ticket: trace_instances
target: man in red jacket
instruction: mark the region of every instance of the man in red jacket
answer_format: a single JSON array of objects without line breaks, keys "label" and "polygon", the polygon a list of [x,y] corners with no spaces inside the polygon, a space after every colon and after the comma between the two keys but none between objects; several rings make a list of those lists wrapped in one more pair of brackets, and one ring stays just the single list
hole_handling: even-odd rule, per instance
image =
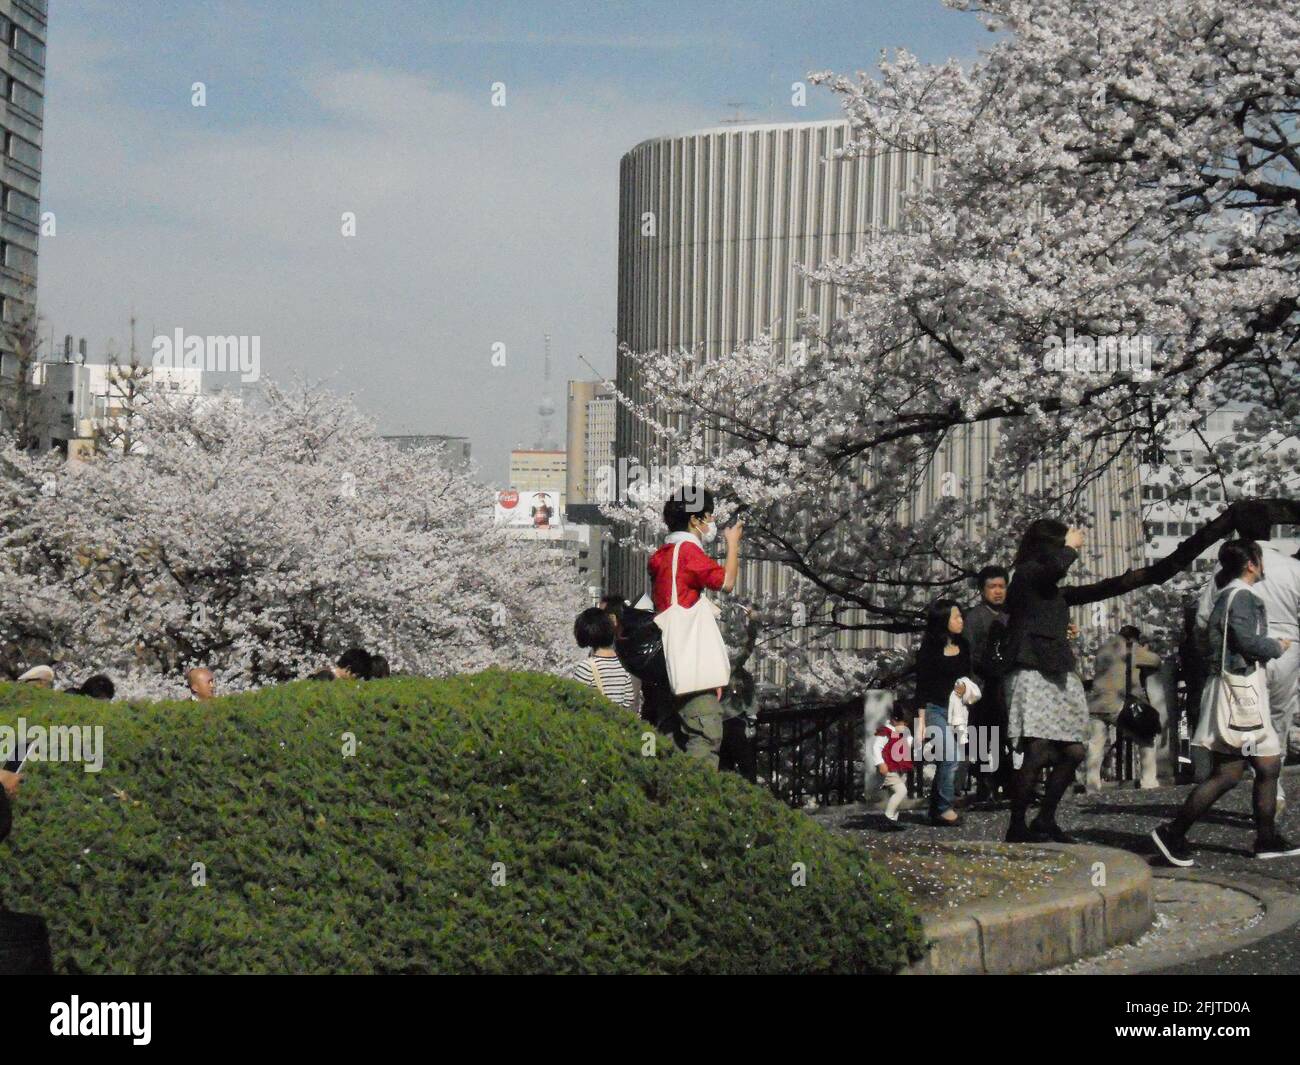
[{"label": "man in red jacket", "polygon": [[[744,524],[738,521],[724,532],[727,549],[725,565],[720,565],[705,552],[703,544],[714,541],[717,530],[713,519],[714,501],[712,493],[702,488],[688,487],[677,492],[664,506],[663,516],[669,532],[663,545],[651,556],[647,564],[655,613],[661,613],[672,604],[671,572],[675,545],[681,542],[677,570],[677,602],[684,607],[691,607],[705,590],[731,592],[735,586],[739,567],[739,546]],[[675,694],[668,711],[657,724],[658,729],[672,736],[680,749],[717,769],[723,734],[723,711],[720,688],[707,691]]]}]

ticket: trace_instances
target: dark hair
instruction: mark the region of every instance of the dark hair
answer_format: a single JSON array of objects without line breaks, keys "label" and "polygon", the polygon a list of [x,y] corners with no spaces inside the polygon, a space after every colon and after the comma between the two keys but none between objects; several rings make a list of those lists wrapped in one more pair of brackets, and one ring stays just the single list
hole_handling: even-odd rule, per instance
[{"label": "dark hair", "polygon": [[592,607],[581,612],[577,617],[574,624],[574,634],[579,647],[595,649],[613,646],[615,639],[615,624],[609,613],[597,607]]},{"label": "dark hair", "polygon": [[1218,556],[1220,568],[1215,575],[1215,586],[1221,589],[1234,579],[1241,576],[1249,562],[1253,562],[1262,566],[1262,553],[1258,543],[1250,539],[1237,539],[1223,542],[1219,550]]},{"label": "dark hair", "polygon": [[909,722],[911,716],[905,707],[902,701],[896,700],[889,711],[888,716],[888,721]]},{"label": "dark hair", "polygon": [[1009,576],[1008,570],[1000,565],[992,564],[984,567],[978,571],[975,577],[975,586],[978,591],[982,592],[986,583],[990,580],[998,578],[1007,580]]},{"label": "dark hair", "polygon": [[332,669],[325,667],[309,675],[307,679],[319,681],[332,681],[336,679]]},{"label": "dark hair", "polygon": [[378,655],[373,655],[370,659],[369,679],[377,679],[386,678],[391,675],[390,665],[386,657]]},{"label": "dark hair", "polygon": [[713,494],[709,490],[694,486],[686,486],[675,493],[665,504],[663,511],[663,519],[670,532],[686,531],[691,518],[714,512],[715,502]]},{"label": "dark hair", "polygon": [[628,607],[627,601],[623,596],[613,593],[603,593],[599,602],[604,604],[603,609],[609,614],[613,615],[617,622],[621,622],[623,613]]},{"label": "dark hair", "polygon": [[1238,501],[1233,507],[1233,523],[1238,536],[1246,540],[1257,541],[1270,539],[1273,524],[1267,504],[1256,500]]},{"label": "dark hair", "polygon": [[371,656],[363,648],[353,647],[344,652],[337,661],[337,667],[349,671],[355,678],[368,679],[371,675]]},{"label": "dark hair", "polygon": [[1127,640],[1140,642],[1142,638],[1140,630],[1131,623],[1122,627],[1119,631],[1119,635]]},{"label": "dark hair", "polygon": [[956,640],[958,636],[949,632],[949,624],[952,610],[959,607],[955,600],[947,598],[940,598],[933,601],[927,608],[925,626],[921,641],[920,654],[940,651],[950,637]]},{"label": "dark hair", "polygon": [[1026,562],[1037,561],[1052,551],[1059,549],[1064,545],[1064,538],[1069,529],[1067,525],[1056,519],[1045,518],[1036,520],[1030,524],[1023,534],[1013,564],[1018,566]]},{"label": "dark hair", "polygon": [[115,686],[109,677],[103,674],[95,674],[88,678],[78,687],[71,689],[73,693],[100,700],[112,700],[115,695]]}]

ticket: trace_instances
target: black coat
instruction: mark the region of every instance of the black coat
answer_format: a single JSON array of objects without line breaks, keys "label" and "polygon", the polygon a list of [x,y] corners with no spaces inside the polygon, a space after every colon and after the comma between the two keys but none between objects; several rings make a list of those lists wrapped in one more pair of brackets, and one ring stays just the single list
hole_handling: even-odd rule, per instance
[{"label": "black coat", "polygon": [[1016,567],[1007,593],[1008,629],[1007,641],[1008,661],[1012,668],[1027,668],[1051,675],[1061,675],[1073,670],[1075,662],[1067,635],[1071,589],[1060,589],[1059,583],[1079,555],[1073,548],[1063,547],[1036,560],[1024,562]]}]

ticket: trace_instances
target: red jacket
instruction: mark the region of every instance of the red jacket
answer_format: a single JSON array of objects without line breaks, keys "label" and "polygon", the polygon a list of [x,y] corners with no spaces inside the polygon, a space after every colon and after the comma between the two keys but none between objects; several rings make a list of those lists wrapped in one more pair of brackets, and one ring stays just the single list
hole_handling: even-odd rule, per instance
[{"label": "red jacket", "polygon": [[[694,540],[683,540],[678,558],[677,581],[678,605],[689,607],[699,600],[702,589],[719,590],[725,581],[725,568],[708,556]],[[649,558],[647,566],[650,579],[655,613],[663,612],[671,605],[671,581],[672,561],[675,544],[665,543]]]},{"label": "red jacket", "polygon": [[886,739],[882,753],[882,757],[888,772],[903,774],[908,772],[914,767],[910,756],[911,750],[910,735],[905,731],[892,729],[886,724],[882,724],[877,730],[875,735]]}]

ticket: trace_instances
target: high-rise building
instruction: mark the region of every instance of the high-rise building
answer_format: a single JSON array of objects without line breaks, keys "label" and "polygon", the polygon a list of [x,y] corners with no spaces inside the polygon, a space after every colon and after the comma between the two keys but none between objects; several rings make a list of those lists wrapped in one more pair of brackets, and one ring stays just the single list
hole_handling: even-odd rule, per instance
[{"label": "high-rise building", "polygon": [[[0,318],[7,326],[32,318],[35,304],[38,238],[41,226],[40,197],[47,0],[0,0],[0,89],[4,102],[0,110],[0,133],[3,137],[3,158],[0,164]],[[14,373],[14,350],[9,328],[0,330],[0,375]]]},{"label": "high-rise building", "polygon": [[[1224,477],[1212,461],[1210,451],[1236,436],[1239,424],[1249,411],[1245,405],[1233,404],[1208,413],[1196,427],[1172,438],[1162,451],[1148,450],[1141,467],[1141,495],[1147,562],[1169,555],[1179,544],[1235,500],[1258,495],[1250,469],[1233,471]],[[1291,471],[1290,486],[1293,492],[1300,489],[1300,440],[1278,437],[1271,442],[1282,469]],[[1292,555],[1300,545],[1300,526],[1286,525],[1274,527],[1270,546]],[[1205,550],[1193,563],[1194,571],[1207,575],[1217,568],[1218,543]],[[1173,469],[1178,468],[1179,484],[1174,485]]]},{"label": "high-rise building", "polygon": [[612,384],[600,381],[569,381],[566,426],[566,493],[569,506],[596,502],[598,481],[613,468],[614,456],[616,401]]},{"label": "high-rise building", "polygon": [[[933,179],[933,159],[925,154],[892,150],[844,158],[833,155],[850,139],[847,121],[834,120],[791,124],[730,126],[645,141],[628,152],[621,161],[617,341],[631,352],[685,349],[704,359],[723,358],[743,344],[769,333],[777,351],[792,352],[801,339],[800,316],[816,316],[822,335],[830,332],[841,303],[838,287],[809,282],[795,268],[850,257],[879,233],[897,227],[903,192]],[[1141,562],[1141,544],[1135,462],[1119,462],[1089,490],[1097,525],[1084,558],[1096,573],[1114,573]],[[996,436],[996,426],[988,425],[953,435],[913,507],[920,514],[939,496],[944,472],[971,479],[978,492]],[[650,466],[650,429],[621,404],[616,411],[616,454],[619,460]],[[609,583],[634,600],[646,587],[645,556],[633,546],[620,546],[612,552]],[[790,574],[773,563],[743,563],[739,588],[752,596],[781,596]],[[646,398],[632,358],[619,354],[617,388],[637,404]],[[876,634],[846,634],[844,647],[874,646]]]}]

